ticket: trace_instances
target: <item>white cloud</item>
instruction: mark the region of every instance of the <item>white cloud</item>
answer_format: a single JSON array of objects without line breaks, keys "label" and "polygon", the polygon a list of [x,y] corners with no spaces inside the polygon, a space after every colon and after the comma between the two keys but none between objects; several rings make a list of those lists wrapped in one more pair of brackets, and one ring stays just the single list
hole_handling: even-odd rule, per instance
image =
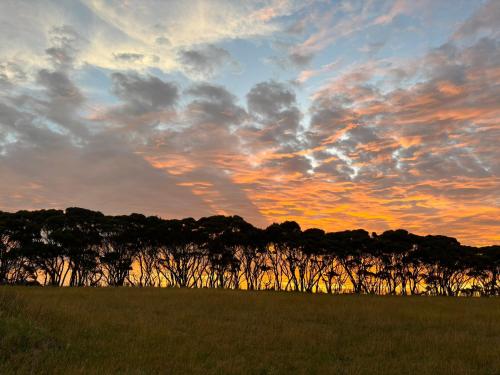
[{"label": "white cloud", "polygon": [[[81,47],[77,64],[87,63],[96,66],[109,69],[134,69],[138,70],[154,67],[167,71],[178,69],[180,63],[176,58],[176,51],[200,44],[217,43],[232,39],[264,37],[280,30],[281,26],[277,20],[280,16],[290,14],[298,5],[292,1],[270,0],[266,2],[236,2],[227,0],[215,1],[149,1],[127,2],[114,0],[106,2],[94,0],[68,3],[42,0],[37,2],[13,1],[4,1],[0,3],[0,31],[3,36],[0,51],[3,60],[18,61],[34,65],[36,70],[47,65],[44,51],[50,43],[50,29],[64,25],[70,25],[88,42]],[[142,56],[139,58],[115,58],[118,56]]]}]

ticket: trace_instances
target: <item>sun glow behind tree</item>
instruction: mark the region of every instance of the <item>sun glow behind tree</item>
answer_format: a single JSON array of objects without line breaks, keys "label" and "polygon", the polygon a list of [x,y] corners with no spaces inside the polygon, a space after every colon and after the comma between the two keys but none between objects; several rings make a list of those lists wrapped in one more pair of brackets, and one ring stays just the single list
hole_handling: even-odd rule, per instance
[{"label": "sun glow behind tree", "polygon": [[478,248],[461,245],[455,238],[443,236],[420,236],[401,230],[370,234],[362,229],[326,233],[320,229],[308,229],[303,231],[297,223],[289,221],[259,229],[237,216],[212,216],[199,219],[168,220],[136,214],[125,216],[106,216],[99,212],[78,208],[68,208],[65,212],[57,210],[25,211],[14,213],[0,213],[0,284],[38,284],[56,286],[115,286],[211,288],[369,294],[436,295],[498,295],[500,291],[500,245]]}]

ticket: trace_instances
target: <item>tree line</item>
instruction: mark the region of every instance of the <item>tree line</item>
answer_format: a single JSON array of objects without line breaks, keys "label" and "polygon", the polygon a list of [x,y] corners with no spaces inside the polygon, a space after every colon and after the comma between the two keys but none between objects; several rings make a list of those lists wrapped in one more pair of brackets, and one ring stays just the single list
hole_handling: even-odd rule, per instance
[{"label": "tree line", "polygon": [[455,238],[438,235],[419,236],[402,229],[370,234],[362,229],[326,233],[318,228],[302,230],[296,222],[290,221],[271,225],[265,229],[257,228],[238,216],[212,216],[199,219],[164,220],[158,217],[135,214],[120,216],[107,216],[102,213],[81,208],[69,208],[65,210],[20,211],[15,213],[0,212],[0,284],[68,286],[138,286],[204,288],[223,288],[261,290],[266,289],[307,292],[420,295],[500,295],[500,246],[474,247],[461,245]]}]

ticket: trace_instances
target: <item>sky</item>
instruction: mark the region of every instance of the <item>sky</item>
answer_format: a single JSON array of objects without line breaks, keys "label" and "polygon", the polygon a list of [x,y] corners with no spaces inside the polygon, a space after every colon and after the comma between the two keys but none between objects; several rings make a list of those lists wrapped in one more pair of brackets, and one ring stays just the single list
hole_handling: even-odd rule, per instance
[{"label": "sky", "polygon": [[216,214],[239,215],[258,226],[294,219],[304,228],[319,227],[329,231],[360,228],[378,232],[401,227],[418,234],[442,234],[457,237],[463,244],[484,245],[500,242],[500,1],[462,0],[270,1],[104,1],[90,0],[46,1],[2,0],[0,10],[0,210],[83,207],[114,215],[136,212],[168,218],[199,217]]}]

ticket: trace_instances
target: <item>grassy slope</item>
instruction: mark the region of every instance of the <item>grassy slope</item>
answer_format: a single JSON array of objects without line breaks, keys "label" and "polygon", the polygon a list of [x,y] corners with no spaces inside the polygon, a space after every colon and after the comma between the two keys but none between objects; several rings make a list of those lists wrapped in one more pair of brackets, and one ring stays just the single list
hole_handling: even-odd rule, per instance
[{"label": "grassy slope", "polygon": [[243,292],[216,290],[7,288],[0,288],[0,373],[100,374],[115,373],[147,374],[154,373],[183,374],[190,373],[311,374],[315,373],[362,374],[406,374],[469,373],[500,374],[500,299],[409,297],[335,296],[269,292]]}]

